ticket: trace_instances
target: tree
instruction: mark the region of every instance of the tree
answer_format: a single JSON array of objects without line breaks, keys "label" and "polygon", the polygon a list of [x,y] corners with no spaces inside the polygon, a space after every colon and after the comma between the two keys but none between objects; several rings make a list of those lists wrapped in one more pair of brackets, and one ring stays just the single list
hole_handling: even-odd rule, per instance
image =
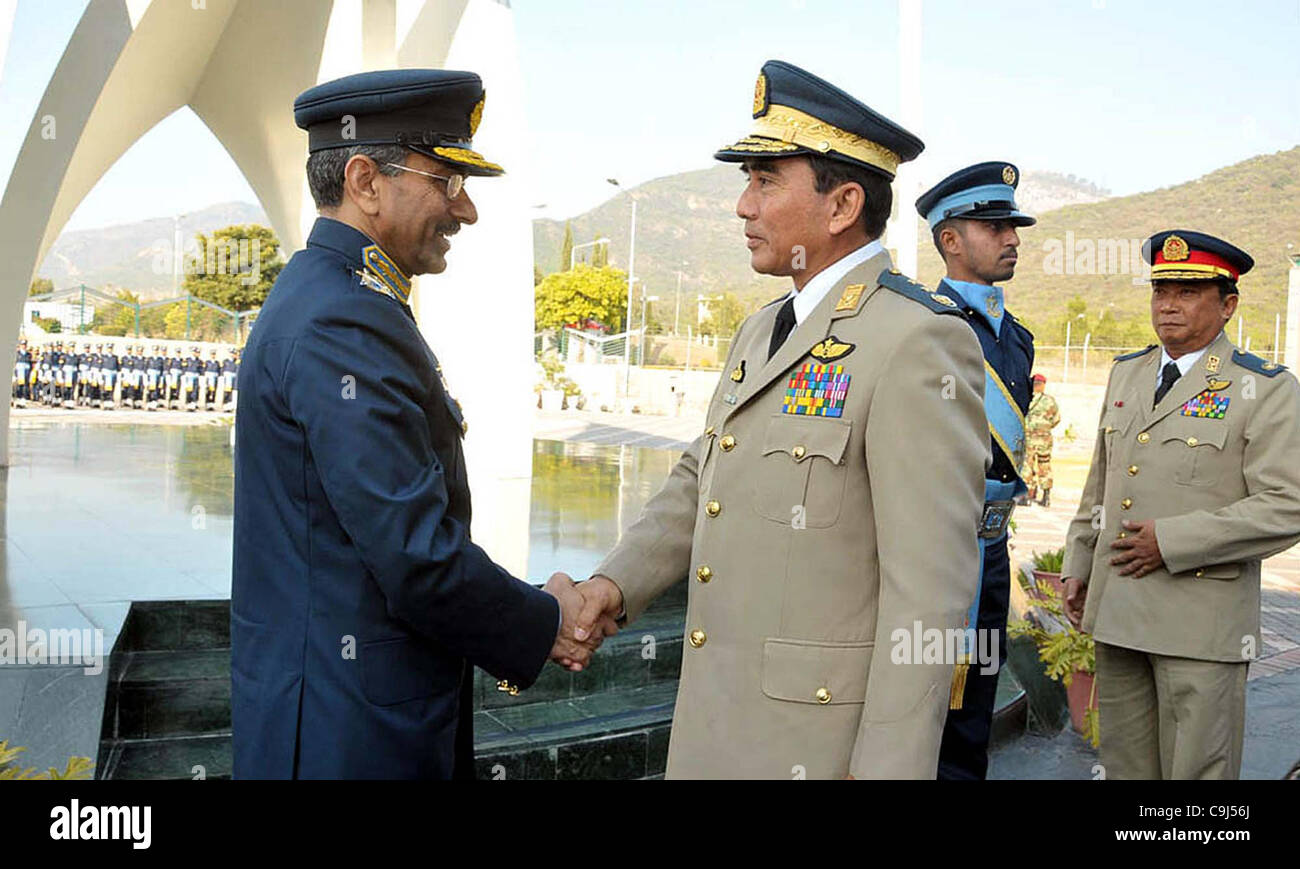
[{"label": "tree", "polygon": [[539,268],[535,263],[534,268],[534,287],[541,283],[543,276]]},{"label": "tree", "polygon": [[699,333],[703,335],[715,335],[721,337],[726,337],[734,335],[740,324],[748,314],[747,308],[733,292],[726,292],[721,299],[709,302],[709,315],[699,323]]},{"label": "tree", "polygon": [[561,272],[569,270],[572,261],[573,243],[572,231],[570,222],[566,220],[563,240],[561,250],[559,269]]},{"label": "tree", "polygon": [[[594,244],[590,261],[591,265],[595,268],[602,268],[608,265],[608,244]],[[593,237],[593,241],[597,240],[602,236],[598,233]]]},{"label": "tree", "polygon": [[614,332],[623,331],[627,293],[627,274],[620,269],[609,267],[596,269],[584,263],[576,266],[573,270],[557,272],[545,277],[535,289],[535,329],[559,328],[591,319],[598,321]]},{"label": "tree", "polygon": [[54,284],[52,280],[44,277],[37,277],[30,283],[28,296],[33,296],[54,292]]},{"label": "tree", "polygon": [[262,305],[283,265],[278,238],[270,228],[254,224],[229,226],[215,231],[210,238],[201,233],[194,236],[198,247],[195,255],[188,257],[183,288],[188,294],[231,310],[246,311]]}]

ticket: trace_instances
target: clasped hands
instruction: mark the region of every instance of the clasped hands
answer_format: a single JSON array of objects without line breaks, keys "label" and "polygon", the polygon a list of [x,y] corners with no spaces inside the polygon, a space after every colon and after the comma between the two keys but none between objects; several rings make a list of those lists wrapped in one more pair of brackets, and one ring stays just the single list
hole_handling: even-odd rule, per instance
[{"label": "clasped hands", "polygon": [[582,583],[576,583],[566,573],[554,573],[542,589],[556,598],[560,606],[562,620],[560,629],[551,652],[551,660],[571,671],[581,671],[590,661],[591,656],[607,636],[611,636],[618,631],[616,620],[623,608],[622,592],[613,581],[603,576],[596,576]]}]

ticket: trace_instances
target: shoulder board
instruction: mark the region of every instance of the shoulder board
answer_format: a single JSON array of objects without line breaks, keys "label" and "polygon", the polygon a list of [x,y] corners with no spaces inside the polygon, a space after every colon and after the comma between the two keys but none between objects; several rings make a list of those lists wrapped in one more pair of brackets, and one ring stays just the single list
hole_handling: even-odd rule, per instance
[{"label": "shoulder board", "polygon": [[1256,355],[1238,350],[1234,350],[1232,357],[1234,363],[1249,370],[1272,378],[1282,371],[1286,370],[1286,366],[1266,360]]},{"label": "shoulder board", "polygon": [[1152,344],[1141,350],[1130,353],[1113,356],[1113,361],[1117,362],[1142,357],[1157,347],[1157,344]]},{"label": "shoulder board", "polygon": [[930,292],[922,285],[899,273],[886,269],[878,276],[878,284],[921,304],[936,313],[949,314],[966,317],[957,303],[945,294]]}]

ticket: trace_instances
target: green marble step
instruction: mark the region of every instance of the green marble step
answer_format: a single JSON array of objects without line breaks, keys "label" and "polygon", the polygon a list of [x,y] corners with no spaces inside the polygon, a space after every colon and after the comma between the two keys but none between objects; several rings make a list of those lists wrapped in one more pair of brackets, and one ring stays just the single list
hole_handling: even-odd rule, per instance
[{"label": "green marble step", "polygon": [[131,780],[230,779],[232,766],[231,733],[227,730],[208,734],[163,738],[115,740],[106,758],[101,751],[100,779]]}]

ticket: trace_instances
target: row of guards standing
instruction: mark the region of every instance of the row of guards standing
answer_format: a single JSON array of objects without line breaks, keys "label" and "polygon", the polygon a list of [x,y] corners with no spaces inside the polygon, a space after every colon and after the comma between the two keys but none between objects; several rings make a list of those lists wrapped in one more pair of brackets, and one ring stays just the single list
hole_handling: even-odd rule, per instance
[{"label": "row of guards standing", "polygon": [[30,403],[53,407],[114,409],[119,407],[149,410],[233,411],[237,397],[236,381],[240,350],[232,348],[223,355],[214,347],[205,361],[198,346],[191,347],[188,359],[179,347],[152,346],[147,356],[144,344],[126,345],[126,355],[116,355],[114,343],[66,342],[59,340],[31,348],[24,337],[19,342],[12,380],[11,406],[25,407]]}]

